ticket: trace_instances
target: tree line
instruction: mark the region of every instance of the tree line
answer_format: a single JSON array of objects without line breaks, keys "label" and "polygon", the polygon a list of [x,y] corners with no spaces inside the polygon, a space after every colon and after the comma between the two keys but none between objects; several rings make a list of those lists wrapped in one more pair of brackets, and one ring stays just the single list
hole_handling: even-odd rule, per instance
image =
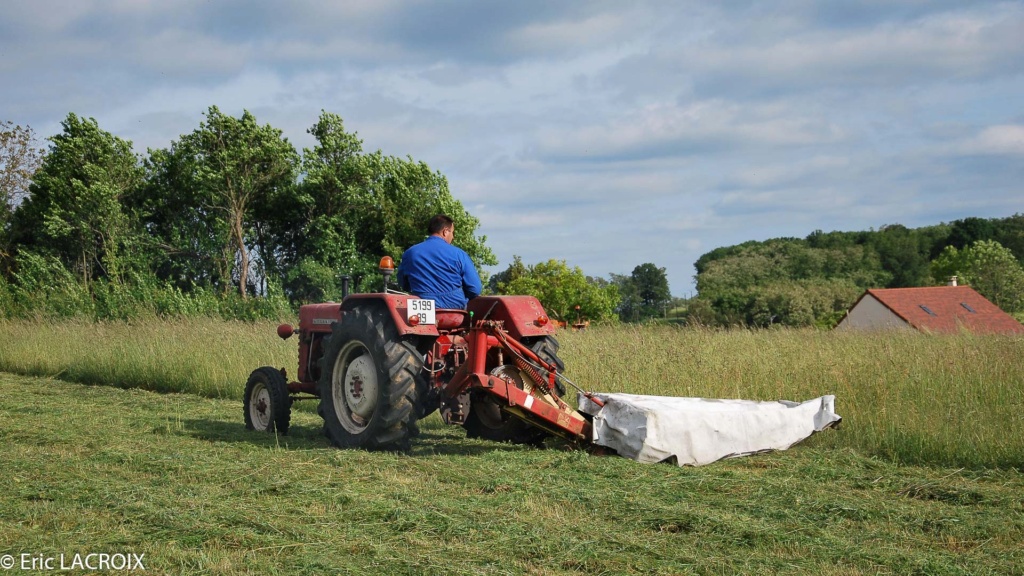
[{"label": "tree line", "polygon": [[274,316],[298,302],[339,298],[341,274],[351,276],[356,290],[376,282],[378,260],[382,254],[396,255],[425,236],[425,223],[434,213],[447,213],[458,221],[456,241],[479,266],[497,264],[484,236],[476,236],[478,222],[451,194],[445,177],[422,162],[364,150],[357,134],[346,131],[341,117],[325,111],[308,131],[318,144],[299,153],[278,128],[259,123],[249,111],[234,117],[210,106],[199,126],[165,147],[137,156],[130,143],[100,128],[95,119],[69,114],[45,151],[35,147],[31,129],[3,122],[0,163],[4,200],[0,209],[0,309],[6,315],[86,314],[99,318],[126,317],[149,310],[161,314],[200,312],[242,317]]},{"label": "tree line", "polygon": [[814,232],[805,238],[779,238],[718,248],[701,256],[695,264],[697,297],[689,303],[688,314],[694,321],[715,325],[769,326],[776,324],[792,326],[833,326],[866,289],[931,286],[944,284],[954,275],[1009,313],[1024,314],[1024,214],[1003,218],[967,218],[949,223],[912,229],[896,224],[869,231],[851,232]]},{"label": "tree line", "polygon": [[[0,316],[83,315],[99,318],[125,318],[148,312],[159,314],[213,314],[242,318],[281,316],[300,303],[340,298],[340,275],[351,276],[354,291],[373,289],[380,255],[397,256],[424,237],[424,224],[434,213],[449,213],[458,223],[455,240],[480,268],[498,263],[477,230],[479,223],[452,195],[445,177],[422,162],[365,150],[357,134],[346,131],[341,116],[324,111],[309,131],[317,145],[299,152],[277,128],[259,122],[248,110],[236,118],[210,106],[199,126],[162,148],[136,155],[129,142],[101,129],[95,119],[69,114],[45,150],[38,147],[32,129],[3,121],[0,129]],[[689,320],[712,325],[833,325],[866,288],[938,285],[954,274],[1010,313],[1024,313],[1024,214],[1000,219],[971,218],[914,229],[897,224],[863,232],[815,232],[804,238],[781,238],[717,248],[701,256],[695,264],[697,296],[685,304]],[[489,279],[491,293],[536,295],[555,318],[636,321],[666,316],[678,302],[671,296],[664,268],[645,262],[628,274],[592,278],[563,261],[551,260],[527,266],[516,256],[508,268]]]},{"label": "tree line", "polygon": [[[98,319],[127,318],[141,314],[217,314],[231,318],[281,317],[300,303],[340,299],[340,276],[350,276],[353,291],[376,290],[378,260],[384,254],[396,257],[425,236],[425,223],[434,213],[447,213],[457,221],[455,244],[466,250],[478,268],[498,263],[484,237],[476,234],[479,223],[451,194],[446,177],[420,161],[365,151],[357,134],[346,131],[341,116],[324,111],[309,131],[317,145],[299,152],[277,128],[259,122],[249,111],[236,118],[210,106],[199,126],[162,148],[136,155],[131,143],[102,129],[95,119],[69,114],[45,150],[37,147],[31,128],[0,122],[0,316],[91,316]],[[554,260],[527,266],[517,256],[507,270],[492,277],[489,286],[492,293],[536,295],[557,319],[641,320],[662,314],[671,298],[664,269],[645,262],[629,275],[612,275],[610,280],[585,276],[579,268]]]},{"label": "tree line", "polygon": [[570,323],[593,320],[602,321],[642,322],[665,315],[672,300],[666,270],[651,263],[639,264],[629,275],[611,274],[610,279],[588,276],[577,266],[571,267],[563,260],[550,260],[526,266],[519,256],[515,256],[507,269],[492,276],[488,284],[490,292],[501,294],[528,294],[538,298],[552,317]]}]

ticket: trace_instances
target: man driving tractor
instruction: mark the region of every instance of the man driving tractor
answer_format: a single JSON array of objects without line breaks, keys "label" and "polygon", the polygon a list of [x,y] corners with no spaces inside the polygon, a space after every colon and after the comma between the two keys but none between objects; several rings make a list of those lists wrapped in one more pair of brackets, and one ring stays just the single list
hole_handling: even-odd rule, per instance
[{"label": "man driving tractor", "polygon": [[424,241],[409,248],[404,253],[397,271],[397,280],[401,288],[422,298],[435,300],[438,308],[465,309],[469,300],[480,295],[482,284],[474,264],[466,252],[452,244],[454,237],[454,221],[446,215],[439,214],[430,219],[428,226],[428,236]]}]

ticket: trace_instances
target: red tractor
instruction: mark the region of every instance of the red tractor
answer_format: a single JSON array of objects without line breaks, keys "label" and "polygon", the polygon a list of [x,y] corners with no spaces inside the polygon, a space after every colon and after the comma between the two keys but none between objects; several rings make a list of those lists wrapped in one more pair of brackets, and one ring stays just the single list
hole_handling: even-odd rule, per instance
[{"label": "red tractor", "polygon": [[467,310],[434,308],[434,301],[387,289],[394,266],[390,257],[383,258],[380,267],[384,277],[384,292],[344,295],[341,303],[310,304],[300,307],[298,330],[287,324],[278,327],[279,337],[299,336],[297,380],[289,382],[284,369],[261,367],[251,374],[244,392],[244,413],[246,428],[287,433],[292,402],[317,397],[326,435],[338,447],[406,451],[417,432],[417,421],[438,409],[445,423],[464,426],[469,437],[520,443],[538,443],[551,434],[584,444],[590,443],[590,422],[561,399],[564,392],[561,361],[557,356],[558,342],[551,336],[555,329],[538,300],[530,296],[483,296],[471,300]]}]

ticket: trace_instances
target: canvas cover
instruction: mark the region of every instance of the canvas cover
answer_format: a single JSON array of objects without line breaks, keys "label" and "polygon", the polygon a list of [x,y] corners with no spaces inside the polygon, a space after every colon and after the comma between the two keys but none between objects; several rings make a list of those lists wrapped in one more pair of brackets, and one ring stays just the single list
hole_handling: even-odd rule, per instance
[{"label": "canvas cover", "polygon": [[787,401],[769,402],[668,397],[608,393],[594,394],[606,404],[602,408],[581,394],[579,398],[580,411],[593,416],[593,444],[614,449],[618,454],[642,462],[674,462],[680,465],[703,465],[725,458],[786,449],[816,432],[836,425],[842,420],[834,411],[835,396],[827,395],[800,403]]}]

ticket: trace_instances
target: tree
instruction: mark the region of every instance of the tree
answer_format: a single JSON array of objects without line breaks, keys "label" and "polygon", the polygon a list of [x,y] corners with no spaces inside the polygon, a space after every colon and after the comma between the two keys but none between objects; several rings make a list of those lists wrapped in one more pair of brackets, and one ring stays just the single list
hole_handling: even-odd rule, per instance
[{"label": "tree", "polygon": [[862,291],[847,279],[808,279],[774,284],[760,287],[752,292],[752,298],[745,324],[765,327],[774,325],[801,326],[818,325],[824,327],[833,327]]},{"label": "tree", "polygon": [[5,229],[15,208],[27,196],[32,177],[41,165],[44,154],[43,150],[35,147],[35,139],[32,129],[28,126],[13,125],[11,121],[0,121],[0,199],[3,203],[0,207],[0,232]]},{"label": "tree", "polygon": [[1024,311],[1024,269],[1009,250],[992,240],[979,240],[960,251],[954,246],[948,246],[931,265],[932,276],[939,283],[943,283],[951,276],[957,276],[958,280],[969,285],[1002,309],[1012,313]]},{"label": "tree", "polygon": [[197,185],[195,159],[182,150],[179,143],[175,143],[168,149],[150,150],[144,165],[146,172],[146,184],[129,199],[131,208],[139,215],[148,236],[154,271],[158,278],[186,292],[199,288],[221,289],[222,292],[232,285],[229,268],[223,254],[226,238],[228,234],[227,225],[219,211],[213,209],[205,191]]},{"label": "tree", "polygon": [[[264,207],[274,203],[275,197],[289,194],[294,184],[299,158],[297,152],[279,130],[267,125],[260,126],[250,112],[244,111],[240,119],[225,115],[215,106],[210,106],[199,128],[175,142],[170,150],[151,153],[151,171],[160,182],[171,188],[157,187],[143,203],[147,208],[149,222],[156,228],[172,232],[176,237],[164,238],[172,251],[189,252],[198,248],[211,249],[207,243],[193,244],[194,234],[203,240],[214,239],[219,253],[201,255],[214,263],[217,270],[215,276],[225,291],[234,284],[243,299],[247,297],[253,268],[265,279],[269,269],[274,268],[274,252]],[[185,201],[184,213],[174,213],[160,202],[163,194],[182,195]],[[202,225],[203,229],[188,231],[188,224]],[[253,250],[258,257],[253,261]]]},{"label": "tree", "polygon": [[[160,275],[186,290],[189,282],[199,282],[227,291],[235,286],[243,298],[250,289],[267,288],[268,281],[280,286],[294,302],[338,297],[340,275],[348,274],[358,278],[373,279],[381,255],[390,255],[398,259],[406,247],[423,239],[428,218],[442,212],[456,219],[456,244],[465,249],[479,266],[497,263],[492,253],[475,233],[478,223],[449,192],[447,179],[421,162],[374,153],[364,153],[358,135],[346,131],[341,117],[324,111],[308,132],[316,138],[317,146],[303,150],[302,159],[276,128],[258,125],[249,111],[234,119],[211,107],[199,129],[173,143],[171,149],[151,151],[147,167],[150,184],[136,203],[163,256],[158,267]],[[295,182],[299,169],[303,178]]]},{"label": "tree", "polygon": [[619,294],[620,299],[616,311],[621,321],[626,322],[638,322],[640,319],[640,313],[641,307],[639,295],[630,275],[625,275],[612,273],[610,276],[611,280],[611,284],[615,286]]},{"label": "tree", "polygon": [[1024,215],[1019,213],[1004,219],[994,221],[995,233],[994,239],[1012,252],[1019,262],[1024,263]]},{"label": "tree", "polygon": [[451,195],[447,179],[424,163],[408,158],[385,156],[378,151],[364,157],[370,177],[367,201],[373,210],[362,214],[360,229],[366,236],[365,251],[379,250],[378,254],[401,254],[409,246],[422,240],[426,235],[426,225],[431,217],[440,213],[446,214],[455,220],[455,237],[453,243],[466,251],[477,266],[497,264],[497,260],[485,243],[487,237],[475,235],[479,220],[467,212],[461,203]]},{"label": "tree", "polygon": [[[888,285],[893,275],[882,267],[881,258],[871,243],[876,233],[815,232],[805,240],[790,238],[771,239],[763,242],[751,242],[710,252],[697,276],[698,301],[691,308],[690,317],[702,322],[713,322],[726,325],[825,325],[831,322],[838,311],[844,310],[863,289]],[[901,232],[898,228],[890,232],[895,239]]]},{"label": "tree", "polygon": [[142,183],[142,171],[129,143],[100,129],[94,118],[83,119],[72,113],[62,122],[63,132],[50,138],[52,146],[29,187],[29,197],[20,204],[14,213],[12,225],[12,238],[25,248],[55,255],[69,270],[73,270],[87,287],[94,278],[105,277],[120,283],[134,255],[135,233],[129,215],[122,210],[122,201]]},{"label": "tree", "polygon": [[499,293],[499,287],[510,283],[529,274],[529,270],[522,260],[520,256],[515,255],[512,262],[506,270],[492,275],[488,282],[487,289],[493,293]]},{"label": "tree", "polygon": [[993,240],[996,233],[996,227],[991,220],[975,217],[970,217],[955,221],[951,225],[946,243],[960,250],[968,247],[981,240]]},{"label": "tree", "polygon": [[641,309],[640,314],[642,318],[649,318],[663,315],[667,309],[671,296],[665,268],[659,268],[651,263],[645,263],[635,267],[631,275],[631,279],[636,291]]},{"label": "tree", "polygon": [[315,137],[318,143],[312,150],[304,148],[302,158],[303,178],[291,200],[272,207],[278,218],[271,219],[279,248],[279,263],[282,270],[284,289],[292,298],[303,301],[340,297],[338,276],[344,274],[359,276],[372,274],[378,259],[360,253],[357,243],[360,233],[358,220],[361,214],[373,209],[365,200],[364,190],[369,186],[369,174],[363,161],[362,142],[356,134],[346,132],[340,116],[323,112],[318,122],[306,131]]},{"label": "tree", "polygon": [[606,283],[602,284],[588,280],[579,267],[569,267],[565,261],[551,260],[527,267],[523,271],[521,259],[517,256],[509,268],[511,280],[498,283],[498,292],[502,294],[522,294],[531,295],[539,299],[548,313],[554,318],[566,321],[575,320],[576,306],[579,306],[579,314],[590,320],[608,320],[614,318],[619,299],[617,287],[613,284]]},{"label": "tree", "polygon": [[296,219],[300,225],[291,227],[300,233],[284,239],[286,261],[297,263],[299,272],[288,281],[294,290],[327,290],[332,278],[342,273],[367,274],[374,272],[381,256],[390,255],[398,259],[407,247],[422,240],[426,234],[426,223],[434,214],[443,213],[453,218],[456,224],[455,244],[467,252],[478,268],[498,262],[486,244],[486,236],[475,236],[479,223],[450,192],[447,179],[422,162],[385,155],[379,151],[366,154],[356,134],[346,132],[341,117],[324,111],[309,132],[317,138],[318,146],[303,152],[303,168],[305,175],[296,206],[302,212]]},{"label": "tree", "polygon": [[893,276],[887,287],[891,288],[921,286],[927,283],[929,264],[929,253],[931,248],[915,230],[911,230],[899,224],[884,226],[872,239],[871,244],[878,253],[883,269]]}]

